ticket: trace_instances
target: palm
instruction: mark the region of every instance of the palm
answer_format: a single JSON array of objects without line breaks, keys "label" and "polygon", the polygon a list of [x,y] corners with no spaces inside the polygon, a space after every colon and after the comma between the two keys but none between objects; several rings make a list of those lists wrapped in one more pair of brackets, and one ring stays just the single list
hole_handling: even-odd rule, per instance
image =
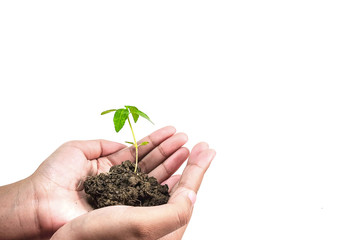
[{"label": "palm", "polygon": [[[81,151],[75,148],[64,145],[51,155],[42,165],[37,171],[39,179],[43,179],[38,182],[41,187],[42,192],[45,192],[44,199],[48,204],[46,209],[40,214],[43,225],[49,228],[53,231],[57,229],[65,223],[70,220],[89,211],[90,207],[87,203],[83,192],[78,185],[83,178],[88,175],[89,161]],[[71,158],[73,163],[70,162]]]},{"label": "palm", "polygon": [[[88,176],[107,171],[113,165],[118,164],[128,159],[133,160],[132,148],[128,148],[121,144],[104,141],[88,141],[86,142],[71,142],[64,145],[52,154],[40,167],[34,175],[34,179],[40,200],[42,205],[39,209],[38,215],[41,226],[50,232],[54,232],[67,222],[91,210],[91,206],[87,202],[86,197],[82,187],[83,180]],[[169,179],[171,175],[175,172],[186,159],[189,151],[181,146],[188,140],[184,134],[175,134],[175,129],[168,127],[159,130],[140,141],[150,141],[150,144],[140,147],[140,165],[144,172],[154,176],[161,182],[166,181],[174,182],[173,178]]]}]

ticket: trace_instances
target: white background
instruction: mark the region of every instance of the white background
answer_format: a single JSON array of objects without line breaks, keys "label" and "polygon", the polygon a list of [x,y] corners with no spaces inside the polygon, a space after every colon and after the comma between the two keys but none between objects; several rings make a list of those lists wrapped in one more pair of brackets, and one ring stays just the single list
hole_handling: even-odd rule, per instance
[{"label": "white background", "polygon": [[344,239],[344,150],[344,98],[343,94],[344,66],[344,9],[341,1],[295,1],[214,1],[0,1],[0,154],[0,186],[28,177],[48,155],[67,140],[103,138],[121,142],[130,139],[129,133],[115,135],[110,119],[98,114],[103,110],[124,105],[136,105],[150,116],[155,126],[146,121],[139,122],[134,126],[139,138],[163,126],[172,125],[189,136],[188,148],[200,141],[205,141],[217,151],[217,156],[205,177],[195,207],[194,215],[183,239]]}]

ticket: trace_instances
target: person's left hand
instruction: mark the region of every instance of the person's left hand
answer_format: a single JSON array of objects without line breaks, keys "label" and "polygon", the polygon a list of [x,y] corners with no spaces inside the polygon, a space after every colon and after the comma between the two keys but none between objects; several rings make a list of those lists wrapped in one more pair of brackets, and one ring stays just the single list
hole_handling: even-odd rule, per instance
[{"label": "person's left hand", "polygon": [[[83,188],[83,182],[87,176],[91,176],[108,171],[111,166],[119,164],[128,159],[134,162],[135,150],[133,147],[127,147],[123,144],[102,140],[93,140],[89,141],[73,141],[65,143],[43,162],[30,179],[33,186],[36,206],[36,224],[39,228],[41,236],[50,236],[58,229],[69,221],[92,210],[92,207],[88,204]],[[138,142],[148,141],[149,145],[140,146],[139,151],[139,167],[146,173],[157,178],[160,183],[165,183],[172,186],[178,181],[178,177],[171,177],[174,172],[178,169],[187,158],[189,154],[189,150],[183,147],[187,140],[187,136],[182,133],[175,134],[176,130],[172,127],[165,127],[155,132]]]}]

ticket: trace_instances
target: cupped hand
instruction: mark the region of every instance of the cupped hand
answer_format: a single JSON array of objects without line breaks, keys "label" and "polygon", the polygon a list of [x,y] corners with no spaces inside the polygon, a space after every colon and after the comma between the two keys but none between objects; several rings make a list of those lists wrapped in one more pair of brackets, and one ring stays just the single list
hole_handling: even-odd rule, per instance
[{"label": "cupped hand", "polygon": [[[154,164],[150,162],[143,164],[144,168],[153,175],[159,178],[160,181],[165,181],[171,189],[171,197],[167,204],[151,207],[112,206],[94,210],[86,214],[80,216],[69,222],[62,227],[53,235],[52,239],[123,239],[127,240],[134,239],[151,239],[170,240],[181,239],[192,214],[193,206],[196,200],[196,195],[202,181],[204,175],[215,155],[215,151],[209,148],[206,143],[199,143],[192,150],[186,166],[181,176],[174,176],[170,177],[182,162],[187,154],[187,150],[179,150],[174,154],[168,157],[170,152],[161,146],[151,152],[151,156],[155,155],[161,160],[157,160]],[[175,154],[180,156],[174,156]]]},{"label": "cupped hand", "polygon": [[[108,221],[107,217],[111,215],[111,222],[116,225],[120,222],[123,222],[123,218],[126,213],[135,210],[127,207],[111,207],[111,211],[107,212],[107,208],[91,211],[92,207],[88,203],[83,188],[83,182],[87,176],[95,175],[109,170],[112,165],[116,165],[128,159],[134,161],[135,157],[135,149],[118,143],[102,140],[93,140],[89,141],[72,141],[64,144],[43,162],[30,179],[35,191],[35,201],[37,215],[36,220],[36,224],[41,232],[41,236],[50,236],[60,228],[55,237],[62,236],[68,229],[84,219],[96,224],[100,224]],[[178,177],[171,177],[174,172],[180,167],[187,158],[189,154],[189,150],[183,147],[187,140],[187,136],[182,133],[177,133],[173,127],[165,127],[151,134],[138,142],[149,141],[148,145],[140,146],[139,153],[139,165],[144,172],[157,178],[159,182],[167,183],[171,188],[176,185]],[[175,190],[170,201],[172,204],[178,196],[183,193],[179,190]],[[138,212],[128,214],[141,214],[134,218],[138,220],[143,217],[140,209]],[[79,233],[85,233],[84,229],[80,229]],[[70,239],[71,235],[68,233],[68,238],[63,239]],[[184,181],[181,185],[188,184]],[[123,233],[118,232],[121,236]]]}]

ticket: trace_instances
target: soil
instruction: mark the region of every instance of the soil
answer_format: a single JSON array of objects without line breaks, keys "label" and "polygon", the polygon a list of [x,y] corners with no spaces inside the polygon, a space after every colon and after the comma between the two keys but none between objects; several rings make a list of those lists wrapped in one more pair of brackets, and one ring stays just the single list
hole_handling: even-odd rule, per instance
[{"label": "soil", "polygon": [[141,171],[139,167],[136,174],[135,172],[134,174],[135,164],[128,160],[119,165],[111,166],[109,173],[101,173],[96,176],[89,176],[84,183],[85,192],[90,195],[90,203],[94,208],[98,208],[115,205],[146,206],[153,206],[165,204],[169,200],[168,185],[160,185],[155,177],[150,177]]}]

